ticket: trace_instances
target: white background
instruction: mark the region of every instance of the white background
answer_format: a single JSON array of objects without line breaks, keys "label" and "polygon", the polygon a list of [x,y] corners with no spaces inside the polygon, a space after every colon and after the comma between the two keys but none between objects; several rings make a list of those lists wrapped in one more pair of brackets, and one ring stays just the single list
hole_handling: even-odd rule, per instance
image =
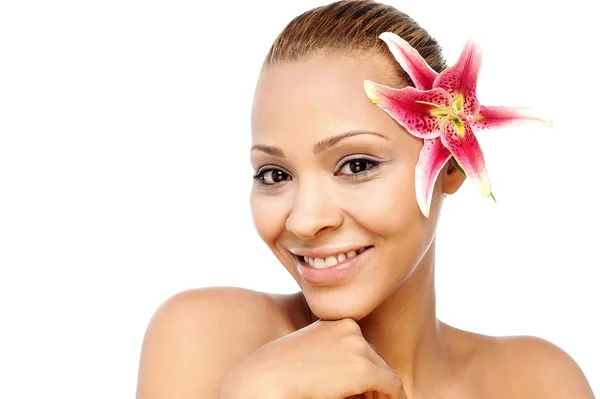
[{"label": "white background", "polygon": [[[134,396],[140,347],[147,323],[157,307],[171,295],[188,288],[228,284],[271,292],[292,293],[298,287],[254,232],[247,199],[251,184],[249,115],[255,81],[264,55],[281,29],[296,15],[323,2],[319,1],[48,1],[6,0],[0,6],[0,398],[130,398]],[[519,105],[537,107],[553,117],[555,128],[515,128],[480,133],[497,204],[467,186],[447,200],[438,236],[437,283],[439,318],[458,327],[490,335],[536,335],[558,344],[580,364],[595,390],[600,392],[598,254],[600,215],[598,208],[598,105],[597,20],[589,2],[467,1],[399,1],[389,2],[413,17],[439,41],[451,66],[467,38],[475,32],[484,40],[484,62],[479,81],[480,100],[487,105]]]}]

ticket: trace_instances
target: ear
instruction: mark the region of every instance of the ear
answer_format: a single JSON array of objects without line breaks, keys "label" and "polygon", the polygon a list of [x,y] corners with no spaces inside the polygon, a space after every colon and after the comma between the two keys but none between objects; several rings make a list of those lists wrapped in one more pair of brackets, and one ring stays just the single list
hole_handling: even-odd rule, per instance
[{"label": "ear", "polygon": [[443,193],[448,194],[454,194],[462,185],[466,178],[455,166],[451,158],[441,172],[443,178],[442,187]]}]

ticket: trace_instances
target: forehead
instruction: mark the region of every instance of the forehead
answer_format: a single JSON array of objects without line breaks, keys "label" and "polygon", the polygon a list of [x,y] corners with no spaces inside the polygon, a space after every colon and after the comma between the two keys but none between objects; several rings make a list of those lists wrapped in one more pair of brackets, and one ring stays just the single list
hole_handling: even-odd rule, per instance
[{"label": "forehead", "polygon": [[393,85],[393,73],[389,60],[379,55],[368,57],[322,57],[273,65],[263,70],[257,85],[252,113],[252,130],[253,142],[267,143],[284,135],[288,140],[294,138],[327,136],[346,130],[362,129],[375,131],[387,128],[393,128],[395,124],[391,118],[369,100],[365,93],[363,86],[364,80],[370,80],[383,84]]}]

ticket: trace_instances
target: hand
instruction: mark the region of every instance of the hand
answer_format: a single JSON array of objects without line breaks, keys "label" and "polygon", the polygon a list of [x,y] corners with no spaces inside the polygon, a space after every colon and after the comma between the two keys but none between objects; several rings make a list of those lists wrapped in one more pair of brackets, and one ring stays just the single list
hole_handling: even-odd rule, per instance
[{"label": "hand", "polygon": [[222,388],[221,398],[301,399],[309,397],[313,399],[339,399],[363,394],[366,399],[407,399],[400,376],[391,369],[364,338],[358,325],[354,320],[348,318],[335,321],[325,321],[319,320],[306,327],[263,346],[236,365],[226,376]]}]

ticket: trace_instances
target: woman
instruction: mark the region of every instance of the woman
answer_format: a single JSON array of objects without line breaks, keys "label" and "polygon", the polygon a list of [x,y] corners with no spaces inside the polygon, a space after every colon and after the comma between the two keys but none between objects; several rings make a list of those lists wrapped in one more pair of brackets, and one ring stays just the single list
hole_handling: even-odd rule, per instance
[{"label": "woman", "polygon": [[[267,56],[257,86],[252,116],[252,164],[256,174],[251,196],[252,214],[258,233],[302,289],[294,295],[272,295],[240,289],[210,288],[184,292],[168,300],[152,318],[143,344],[137,398],[379,398],[594,398],[582,371],[566,353],[546,341],[530,337],[501,338],[474,334],[450,326],[436,319],[434,279],[436,226],[444,196],[456,192],[466,180],[460,167],[446,156],[429,191],[423,195],[414,171],[421,166],[424,142],[387,114],[366,95],[363,82],[370,81],[398,88],[415,84],[400,67],[379,35],[393,31],[415,48],[438,74],[446,67],[437,43],[409,17],[393,8],[370,1],[342,1],[309,11],[293,20],[279,36]],[[484,171],[472,164],[466,175]]]}]

